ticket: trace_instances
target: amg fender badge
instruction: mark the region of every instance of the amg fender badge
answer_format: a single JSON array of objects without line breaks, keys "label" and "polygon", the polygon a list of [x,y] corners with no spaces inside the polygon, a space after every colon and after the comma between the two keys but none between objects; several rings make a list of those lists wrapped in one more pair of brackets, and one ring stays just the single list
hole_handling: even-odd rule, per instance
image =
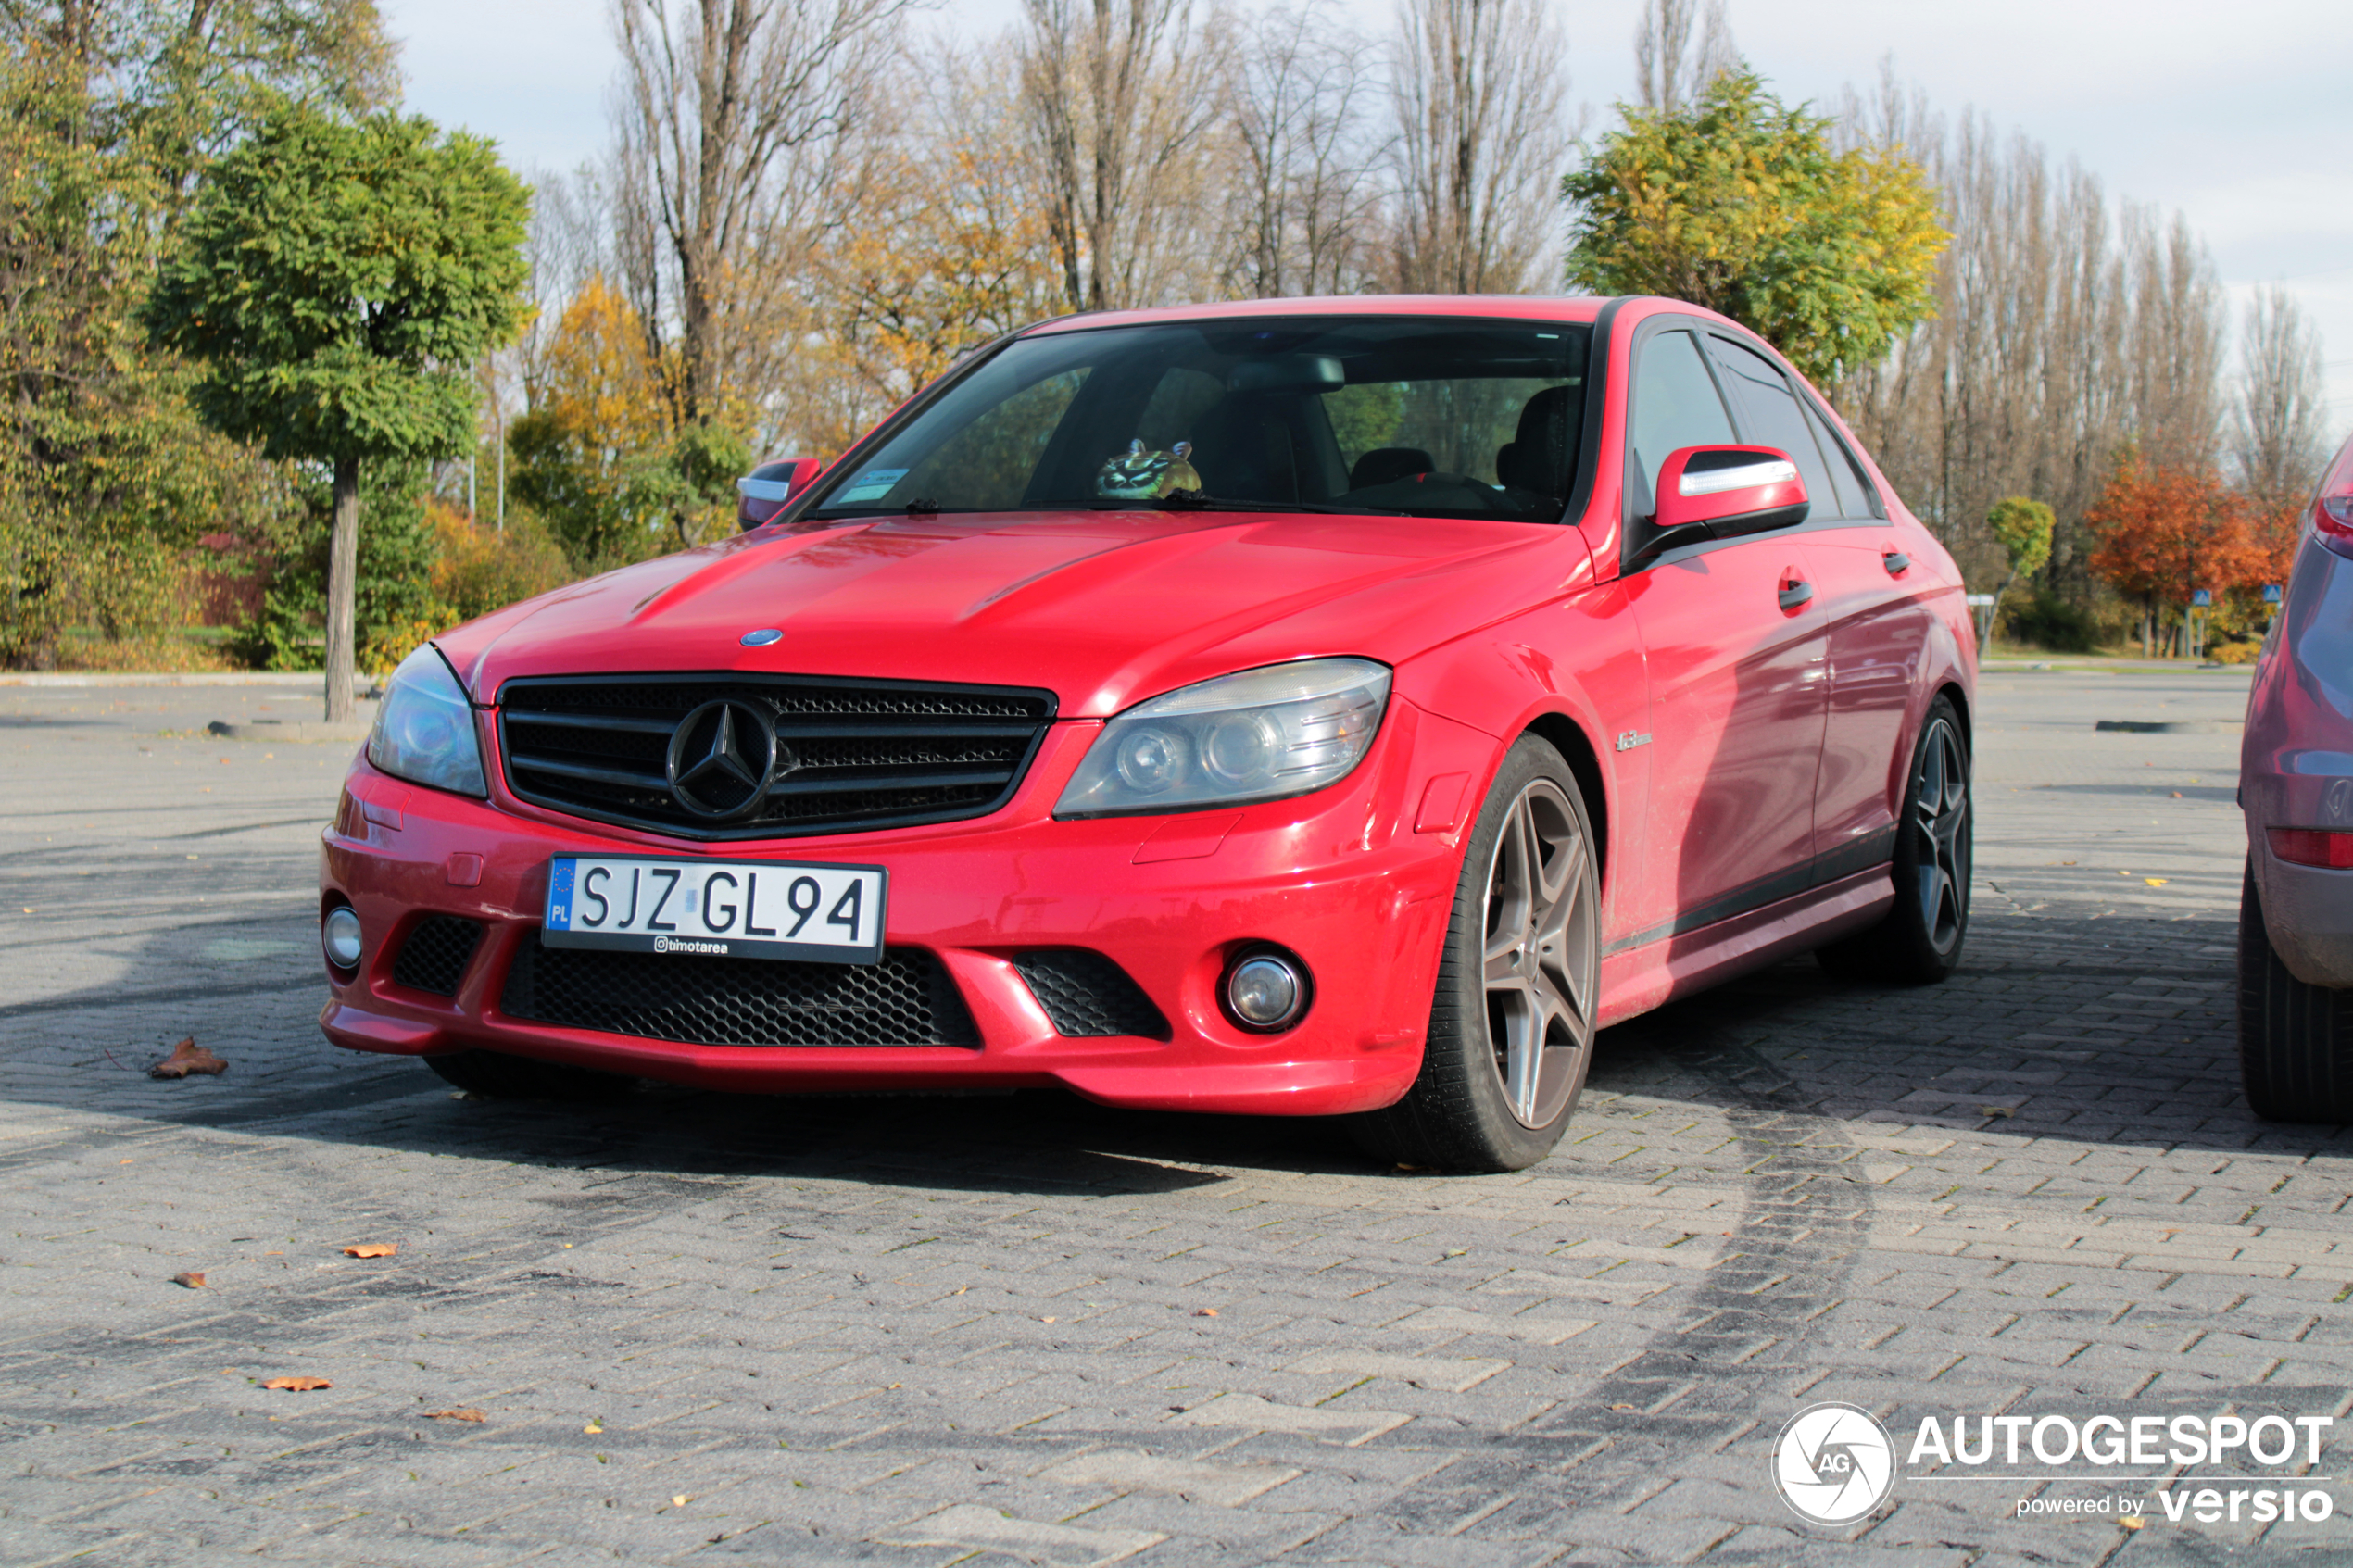
[{"label": "amg fender badge", "polygon": [[1648,744],[1652,741],[1653,737],[1650,734],[1640,734],[1629,731],[1621,734],[1617,739],[1615,745],[1617,750],[1622,752]]}]

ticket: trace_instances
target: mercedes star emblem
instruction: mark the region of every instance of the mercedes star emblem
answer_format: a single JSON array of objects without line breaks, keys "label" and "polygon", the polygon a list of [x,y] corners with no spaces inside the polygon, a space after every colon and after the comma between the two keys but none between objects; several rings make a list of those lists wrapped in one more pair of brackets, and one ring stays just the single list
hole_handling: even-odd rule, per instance
[{"label": "mercedes star emblem", "polygon": [[778,760],[778,744],[771,720],[761,708],[738,699],[718,699],[698,706],[676,726],[668,747],[666,774],[673,798],[689,813],[714,822],[735,821],[751,814],[764,800]]}]

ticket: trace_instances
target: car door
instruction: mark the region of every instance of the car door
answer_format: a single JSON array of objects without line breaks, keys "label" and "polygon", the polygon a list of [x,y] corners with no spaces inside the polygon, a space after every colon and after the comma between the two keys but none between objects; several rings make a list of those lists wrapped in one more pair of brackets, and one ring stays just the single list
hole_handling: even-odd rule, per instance
[{"label": "car door", "polygon": [[1806,550],[1793,531],[1691,545],[1642,560],[1660,465],[1677,448],[1739,441],[1696,320],[1665,316],[1637,328],[1628,412],[1626,587],[1647,652],[1651,699],[1648,733],[1615,737],[1617,746],[1650,746],[1652,790],[1645,844],[1643,915],[1637,928],[1645,939],[1694,928],[1804,890],[1810,872],[1816,771],[1825,721],[1823,621]]},{"label": "car door", "polygon": [[1930,633],[1930,611],[1915,592],[1926,571],[1914,568],[1861,465],[1805,391],[1756,349],[1719,332],[1709,341],[1751,441],[1789,450],[1804,475],[1814,505],[1802,532],[1824,617],[1829,672],[1825,733],[1815,804],[1816,881],[1828,883],[1887,860],[1903,793],[1911,704]]}]

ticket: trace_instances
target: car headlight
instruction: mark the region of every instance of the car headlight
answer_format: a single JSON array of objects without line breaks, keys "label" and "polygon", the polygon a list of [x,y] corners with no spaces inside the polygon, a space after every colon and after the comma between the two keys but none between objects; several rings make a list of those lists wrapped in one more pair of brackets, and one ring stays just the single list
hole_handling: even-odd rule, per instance
[{"label": "car headlight", "polygon": [[1392,681],[1389,667],[1363,659],[1322,659],[1265,667],[1193,684],[1146,701],[1113,718],[1099,735],[1055,808],[1059,818],[1157,813],[1204,806],[1280,798],[1319,789],[1344,778],[1365,757],[1381,720]]},{"label": "car headlight", "polygon": [[460,684],[439,651],[429,642],[405,658],[391,678],[365,749],[370,763],[383,771],[413,783],[481,797],[487,794],[473,711]]}]

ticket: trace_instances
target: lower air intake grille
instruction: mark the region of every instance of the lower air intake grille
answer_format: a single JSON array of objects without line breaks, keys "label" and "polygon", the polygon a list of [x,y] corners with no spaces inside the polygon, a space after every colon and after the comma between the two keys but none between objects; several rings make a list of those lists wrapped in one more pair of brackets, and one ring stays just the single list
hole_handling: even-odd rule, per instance
[{"label": "lower air intake grille", "polygon": [[877,965],[858,965],[677,956],[544,947],[535,933],[519,947],[503,989],[499,1009],[512,1018],[639,1037],[693,1044],[758,1047],[829,1047],[980,1046],[979,1033],[963,998],[937,957],[924,950],[891,948]]},{"label": "lower air intake grille", "polygon": [[1172,1033],[1169,1023],[1152,1001],[1117,964],[1100,953],[1079,948],[1039,948],[1014,955],[1012,961],[1048,1014],[1058,1034],[1067,1037],[1135,1036],[1169,1039]]},{"label": "lower air intake grille", "polygon": [[454,917],[432,916],[416,925],[403,943],[394,965],[392,980],[400,986],[447,997],[454,997],[484,928],[478,922]]}]

